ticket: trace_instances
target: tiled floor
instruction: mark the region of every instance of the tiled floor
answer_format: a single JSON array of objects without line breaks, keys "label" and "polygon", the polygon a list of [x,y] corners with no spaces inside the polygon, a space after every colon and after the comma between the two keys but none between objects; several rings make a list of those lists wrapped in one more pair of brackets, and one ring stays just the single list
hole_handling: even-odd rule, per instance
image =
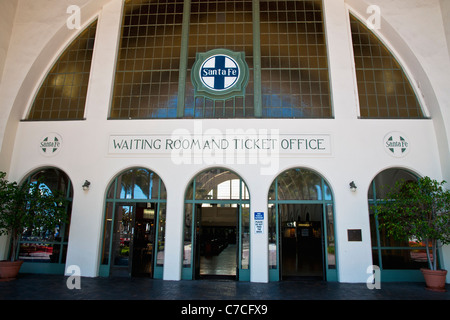
[{"label": "tiled floor", "polygon": [[200,269],[200,275],[215,275],[232,276],[236,276],[236,262],[237,248],[235,244],[230,244],[221,252],[217,255],[207,256],[201,256]]},{"label": "tiled floor", "polygon": [[71,289],[67,288],[68,277],[52,275],[35,275],[21,274],[16,280],[8,282],[0,282],[0,300],[85,300],[182,300],[239,300],[243,301],[266,300],[278,301],[317,300],[450,300],[450,286],[447,284],[447,292],[441,293],[432,292],[425,289],[423,283],[381,283],[381,289],[368,289],[366,284],[355,284],[315,281],[287,281],[264,283],[258,283],[210,280],[182,281],[167,281],[142,278],[80,278],[80,289]]}]

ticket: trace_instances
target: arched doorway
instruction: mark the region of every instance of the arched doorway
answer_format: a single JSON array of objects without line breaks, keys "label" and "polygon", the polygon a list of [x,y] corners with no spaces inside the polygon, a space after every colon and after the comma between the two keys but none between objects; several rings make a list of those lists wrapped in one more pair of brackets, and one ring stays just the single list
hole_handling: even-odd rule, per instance
[{"label": "arched doorway", "polygon": [[157,174],[145,168],[132,168],[118,175],[109,186],[106,197],[102,257],[100,271],[100,275],[107,276],[140,276],[156,278],[162,278],[164,262],[165,223],[166,211],[166,190],[163,182]]},{"label": "arched doorway", "polygon": [[66,173],[56,168],[50,167],[38,170],[29,175],[23,182],[26,184],[38,184],[40,189],[46,189],[53,193],[57,193],[65,197],[66,201],[66,210],[68,217],[68,221],[58,227],[54,230],[24,230],[21,238],[19,242],[19,250],[16,257],[24,262],[21,268],[21,272],[26,273],[35,273],[64,274],[66,261],[70,227],[70,222],[72,210],[73,188],[71,181]]},{"label": "arched doorway", "polygon": [[334,280],[336,276],[336,263],[334,229],[333,198],[331,190],[326,181],[319,175],[311,170],[300,168],[295,168],[283,172],[274,180],[269,191],[268,209],[269,229],[269,279],[273,281],[302,278],[308,278],[326,280]]},{"label": "arched doorway", "polygon": [[183,267],[183,279],[223,278],[244,281],[249,280],[249,244],[250,240],[249,227],[249,210],[250,202],[248,190],[244,181],[236,174],[230,170],[219,168],[215,168],[204,171],[196,176],[190,183],[186,191],[185,200],[184,244]]},{"label": "arched doorway", "polygon": [[377,174],[372,181],[368,191],[369,212],[371,236],[373,264],[379,267],[383,281],[423,281],[423,276],[419,270],[422,268],[427,268],[426,251],[426,247],[424,243],[419,244],[412,239],[411,241],[405,240],[400,240],[388,235],[386,230],[379,226],[379,219],[376,214],[378,206],[384,202],[389,200],[388,196],[390,188],[394,187],[397,182],[414,182],[418,181],[419,177],[408,170],[401,168],[389,168]]}]

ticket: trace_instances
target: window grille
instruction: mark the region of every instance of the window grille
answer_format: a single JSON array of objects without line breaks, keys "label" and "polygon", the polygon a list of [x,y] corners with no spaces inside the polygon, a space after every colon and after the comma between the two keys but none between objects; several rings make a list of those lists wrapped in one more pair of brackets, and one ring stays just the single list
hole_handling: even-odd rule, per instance
[{"label": "window grille", "polygon": [[120,48],[116,72],[114,95],[110,117],[120,119],[171,118],[176,117],[181,39],[183,12],[183,0],[168,0],[155,2],[145,1],[130,1],[125,3],[125,10]]},{"label": "window grille", "polygon": [[261,53],[262,103],[263,117],[294,118],[332,118],[332,111],[330,99],[327,54],[322,14],[322,1],[261,1]]},{"label": "window grille", "polygon": [[354,16],[350,15],[356,71],[358,89],[360,106],[360,114],[361,118],[424,118],[424,116],[414,91],[405,73],[400,65],[393,55],[379,39],[365,26],[358,20]]},{"label": "window grille", "polygon": [[[122,36],[116,75],[114,94],[110,118],[115,119],[176,118],[247,118],[251,117],[284,118],[332,118],[326,46],[324,32],[321,0],[280,1],[230,0],[163,0],[155,2],[136,0],[125,3],[125,16],[122,29]],[[204,52],[219,48],[245,53],[245,59],[249,69],[249,81],[244,93],[231,97],[215,99],[196,95],[191,80],[191,70],[198,52]]]},{"label": "window grille", "polygon": [[79,120],[84,118],[85,105],[90,73],[92,57],[96,33],[97,21],[95,21],[78,36],[63,53],[51,69],[40,88],[28,115],[27,120]]}]

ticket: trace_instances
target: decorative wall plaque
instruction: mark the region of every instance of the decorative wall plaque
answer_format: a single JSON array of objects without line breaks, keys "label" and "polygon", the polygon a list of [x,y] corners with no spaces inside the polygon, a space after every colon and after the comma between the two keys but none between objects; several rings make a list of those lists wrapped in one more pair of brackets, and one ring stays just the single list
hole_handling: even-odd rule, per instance
[{"label": "decorative wall plaque", "polygon": [[235,52],[224,49],[215,49],[204,53],[197,53],[196,60],[192,68],[191,79],[194,86],[196,95],[202,95],[214,99],[225,99],[234,96],[243,96],[245,93],[245,88],[248,82],[248,67],[245,61],[245,54],[242,52]]}]

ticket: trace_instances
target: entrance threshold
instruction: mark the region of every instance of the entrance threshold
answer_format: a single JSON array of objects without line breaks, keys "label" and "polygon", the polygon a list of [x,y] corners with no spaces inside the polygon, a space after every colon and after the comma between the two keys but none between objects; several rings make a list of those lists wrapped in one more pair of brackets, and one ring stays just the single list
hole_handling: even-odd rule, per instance
[{"label": "entrance threshold", "polygon": [[320,276],[283,276],[282,280],[285,281],[300,281],[311,282],[315,282],[326,281]]},{"label": "entrance threshold", "polygon": [[229,281],[237,281],[237,280],[236,276],[232,275],[200,275],[199,281],[200,280],[207,280],[205,281],[212,280]]}]

